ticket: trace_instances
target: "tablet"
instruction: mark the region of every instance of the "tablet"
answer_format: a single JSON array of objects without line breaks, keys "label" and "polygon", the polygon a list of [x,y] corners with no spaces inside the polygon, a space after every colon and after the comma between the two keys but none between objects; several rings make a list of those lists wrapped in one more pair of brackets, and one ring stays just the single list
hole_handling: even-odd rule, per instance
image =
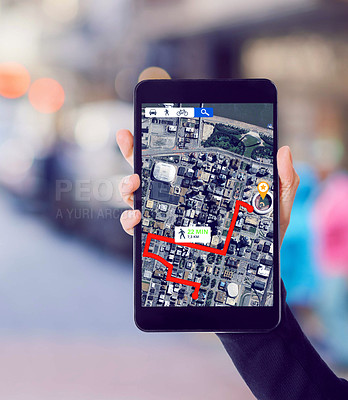
[{"label": "tablet", "polygon": [[280,291],[278,213],[278,176],[276,164],[277,140],[277,98],[275,85],[268,79],[252,80],[149,80],[140,82],[135,89],[134,103],[135,107],[134,159],[135,171],[140,176],[141,184],[134,197],[135,207],[142,212],[142,221],[135,227],[134,242],[135,324],[143,331],[197,331],[230,332],[270,331],[280,322]]}]

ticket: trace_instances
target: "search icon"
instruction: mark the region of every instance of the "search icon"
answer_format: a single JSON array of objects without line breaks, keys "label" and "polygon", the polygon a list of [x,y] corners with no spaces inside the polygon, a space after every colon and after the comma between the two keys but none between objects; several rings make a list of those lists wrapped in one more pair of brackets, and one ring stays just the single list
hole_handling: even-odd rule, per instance
[{"label": "search icon", "polygon": [[195,107],[194,110],[194,116],[199,118],[200,117],[213,117],[213,108],[211,107],[207,107],[203,108]]}]

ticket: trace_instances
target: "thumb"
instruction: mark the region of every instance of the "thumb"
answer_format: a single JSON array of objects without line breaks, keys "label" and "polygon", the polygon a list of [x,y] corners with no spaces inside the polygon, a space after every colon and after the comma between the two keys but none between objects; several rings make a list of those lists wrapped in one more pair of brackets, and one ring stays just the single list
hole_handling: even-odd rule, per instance
[{"label": "thumb", "polygon": [[279,211],[280,217],[280,242],[282,243],[284,236],[290,221],[290,217],[293,204],[297,189],[299,185],[300,179],[293,166],[292,156],[289,146],[283,146],[278,150],[277,159],[278,170],[280,187],[280,207]]}]

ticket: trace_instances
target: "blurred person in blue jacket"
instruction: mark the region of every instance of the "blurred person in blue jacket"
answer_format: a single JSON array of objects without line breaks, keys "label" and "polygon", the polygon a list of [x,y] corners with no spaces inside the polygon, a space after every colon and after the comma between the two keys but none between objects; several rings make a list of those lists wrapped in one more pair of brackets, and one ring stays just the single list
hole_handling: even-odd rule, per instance
[{"label": "blurred person in blue jacket", "polygon": [[281,269],[282,275],[287,291],[287,299],[288,303],[293,309],[296,315],[301,319],[300,311],[303,307],[314,308],[317,301],[319,284],[318,269],[313,258],[313,231],[310,219],[311,211],[313,207],[317,191],[319,181],[315,171],[305,164],[295,166],[301,181],[301,183],[297,191],[292,210],[291,221],[282,245],[281,252]]}]

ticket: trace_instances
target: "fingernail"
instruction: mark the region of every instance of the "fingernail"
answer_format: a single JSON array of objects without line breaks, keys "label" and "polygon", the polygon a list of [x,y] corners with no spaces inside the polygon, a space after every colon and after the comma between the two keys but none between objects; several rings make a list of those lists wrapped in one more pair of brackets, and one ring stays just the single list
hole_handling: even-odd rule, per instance
[{"label": "fingernail", "polygon": [[130,176],[125,176],[127,177],[123,178],[121,188],[123,193],[124,192],[129,192],[132,188],[132,184],[130,180]]},{"label": "fingernail", "polygon": [[291,164],[293,164],[292,154],[289,146],[287,146],[288,148],[288,154]]}]

